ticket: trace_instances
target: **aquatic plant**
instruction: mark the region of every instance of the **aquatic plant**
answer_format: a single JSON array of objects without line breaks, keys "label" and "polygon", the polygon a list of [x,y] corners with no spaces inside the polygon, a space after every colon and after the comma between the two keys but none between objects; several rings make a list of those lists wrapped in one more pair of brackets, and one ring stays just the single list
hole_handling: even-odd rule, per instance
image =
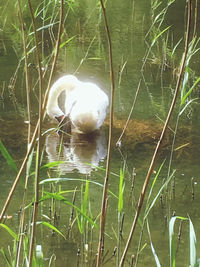
[{"label": "aquatic plant", "polygon": [[190,248],[189,250],[190,254],[189,256],[190,260],[190,266],[196,267],[199,266],[199,260],[197,257],[197,243],[196,236],[193,224],[190,218],[187,218],[179,216],[175,216],[171,218],[169,224],[169,238],[170,256],[170,267],[175,267],[176,265],[176,252],[174,230],[176,220],[187,221],[189,222],[189,236]]},{"label": "aquatic plant", "polygon": [[[16,71],[12,82],[13,88],[17,78],[17,73],[24,67],[27,106],[25,116],[27,123],[27,152],[21,165],[13,159],[4,144],[0,141],[0,150],[7,163],[14,171],[18,173],[1,212],[1,228],[7,231],[14,240],[13,249],[6,251],[3,247],[1,251],[8,266],[18,266],[22,263],[28,266],[44,266],[46,257],[46,244],[39,245],[37,235],[39,226],[43,230],[46,226],[48,236],[58,235],[61,240],[72,237],[76,232],[76,237],[71,241],[76,243],[77,264],[81,263],[99,266],[110,262],[119,266],[124,266],[126,260],[131,266],[139,264],[140,254],[144,255],[149,244],[157,266],[161,266],[159,258],[151,231],[150,219],[153,210],[157,208],[158,199],[164,194],[169,199],[167,194],[170,183],[174,179],[175,173],[170,164],[164,179],[160,181],[161,173],[164,163],[160,165],[149,188],[150,177],[155,170],[155,165],[162,141],[169,126],[170,120],[177,102],[179,118],[196,99],[193,94],[198,85],[200,80],[191,67],[192,57],[197,55],[199,48],[199,40],[193,33],[193,39],[189,42],[190,15],[191,1],[187,1],[188,9],[188,26],[185,34],[185,51],[178,72],[173,76],[171,67],[176,65],[175,56],[184,39],[178,40],[175,45],[169,46],[170,35],[172,30],[172,25],[165,25],[165,19],[170,8],[176,0],[163,2],[158,0],[151,1],[152,23],[146,36],[147,48],[141,66],[142,73],[138,85],[135,95],[128,117],[122,131],[122,121],[118,128],[119,137],[117,143],[117,149],[122,152],[128,124],[134,125],[132,118],[140,88],[147,84],[145,78],[145,71],[156,62],[163,69],[157,77],[163,81],[163,74],[166,68],[177,82],[175,90],[171,89],[170,94],[173,98],[169,112],[162,101],[157,106],[162,113],[163,129],[159,139],[152,137],[153,142],[158,141],[142,188],[135,186],[135,176],[137,169],[130,176],[129,169],[129,159],[122,158],[114,172],[111,167],[112,160],[111,153],[114,149],[113,134],[113,126],[115,120],[114,115],[115,67],[113,63],[111,22],[107,17],[107,11],[112,10],[110,1],[96,1],[92,12],[98,12],[96,27],[100,31],[93,33],[92,38],[87,38],[79,18],[77,23],[80,34],[77,38],[76,31],[70,35],[63,27],[66,23],[67,14],[76,17],[83,2],[75,1],[44,1],[37,3],[25,2],[18,0],[17,5],[19,10],[20,24],[14,25],[19,39],[23,41],[23,47],[17,43],[13,46],[19,59],[19,66]],[[60,49],[65,49],[78,40],[84,47],[84,55],[77,66],[72,66],[76,73],[80,71],[82,66],[90,60],[102,60],[101,50],[103,46],[108,53],[109,69],[111,88],[111,99],[109,123],[109,138],[106,168],[94,166],[99,171],[83,177],[76,172],[70,177],[61,175],[60,167],[63,162],[61,156],[64,145],[69,146],[61,135],[58,151],[58,160],[46,164],[44,158],[43,137],[58,128],[43,130],[43,123],[49,90],[56,67],[61,67],[56,63],[69,58],[57,60]],[[14,230],[9,225],[9,218],[6,213],[17,186],[25,171],[24,192],[19,214],[19,228]],[[122,88],[129,62],[120,55],[119,60],[121,65],[118,78],[118,85]],[[171,267],[175,265],[174,240],[173,229],[175,220],[173,216],[169,224],[170,234]],[[195,250],[196,242],[193,226],[190,222],[191,240],[191,257],[190,264],[195,266],[197,259]],[[137,224],[140,235],[138,246],[131,242]],[[146,224],[150,242],[142,242],[142,236]],[[56,255],[48,253],[49,267],[54,262]],[[31,99],[32,94],[37,98],[38,104],[37,108],[32,106]],[[131,134],[134,128],[129,129],[129,144],[136,142]],[[113,254],[107,247],[108,240],[114,244]],[[102,36],[106,31],[107,44],[100,40]],[[113,212],[111,218],[109,211],[111,201]],[[127,218],[134,221],[128,234],[130,225]],[[145,134],[142,122],[140,132]],[[174,136],[176,136],[178,127],[174,130],[172,125]],[[124,241],[129,233],[129,238],[125,246]],[[128,249],[132,244],[133,249],[130,253]],[[133,196],[134,200],[130,201],[129,194]],[[29,11],[32,19],[26,17]],[[89,25],[87,17],[85,29]],[[152,105],[156,106],[156,102],[152,100]],[[99,29],[104,24],[105,30]],[[149,90],[149,96],[153,99],[152,94]],[[106,225],[112,232],[107,232]],[[37,117],[36,123],[32,117]],[[115,238],[110,238],[113,232]],[[38,111],[36,116],[33,111]],[[134,12],[134,0],[132,6]],[[175,146],[172,146],[172,154]],[[171,216],[171,210],[167,213]],[[160,124],[157,133],[161,128]],[[133,255],[134,250],[138,251]],[[168,115],[164,117],[167,111]]]},{"label": "aquatic plant", "polygon": [[190,32],[191,14],[191,4],[189,1],[188,8],[188,16],[187,31],[185,45],[185,49],[183,55],[183,60],[182,60],[179,74],[178,79],[176,84],[176,88],[174,94],[168,114],[162,131],[158,142],[153,155],[143,186],[138,203],[137,211],[136,212],[132,225],[130,232],[120,263],[120,267],[124,265],[125,258],[132,239],[134,233],[138,218],[140,214],[144,199],[145,193],[146,192],[150,177],[152,173],[156,158],[157,157],[160,146],[163,139],[169,123],[171,117],[178,97],[178,93],[180,88],[180,84],[182,79],[183,71],[185,66],[186,58],[188,52]]},{"label": "aquatic plant", "polygon": [[15,161],[10,154],[0,139],[0,150],[8,165],[16,172],[17,172],[17,167]]}]

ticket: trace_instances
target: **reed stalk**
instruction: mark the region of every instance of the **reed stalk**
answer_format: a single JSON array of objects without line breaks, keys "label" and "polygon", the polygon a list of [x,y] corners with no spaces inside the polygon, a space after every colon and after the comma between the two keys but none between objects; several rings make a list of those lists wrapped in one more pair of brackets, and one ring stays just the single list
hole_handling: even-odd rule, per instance
[{"label": "reed stalk", "polygon": [[23,42],[24,55],[25,65],[25,69],[26,87],[27,105],[27,110],[28,128],[28,134],[27,138],[28,144],[30,143],[31,133],[31,117],[30,110],[31,112],[30,99],[30,82],[29,73],[28,62],[27,45],[27,41],[26,30],[23,15],[21,6],[21,2],[22,1],[18,0],[18,7],[19,17],[21,25]]},{"label": "reed stalk", "polygon": [[[31,119],[30,110],[31,112],[30,103],[30,85],[29,72],[28,63],[27,44],[27,39],[25,26],[22,9],[21,6],[21,2],[22,1],[18,0],[18,7],[19,17],[21,25],[23,42],[24,55],[25,65],[26,88],[27,105],[28,129],[27,143],[27,147],[28,147],[31,139]],[[21,251],[24,237],[23,232],[24,234],[25,214],[25,208],[27,196],[27,192],[28,172],[28,167],[27,165],[25,188],[22,206],[22,212],[20,220],[20,228],[19,234],[20,232],[20,237],[17,250],[16,265],[16,267],[20,266],[19,265]]]},{"label": "reed stalk", "polygon": [[162,131],[158,142],[153,155],[143,186],[142,191],[141,191],[136,212],[132,225],[127,242],[126,243],[125,248],[122,255],[119,266],[122,267],[124,264],[125,259],[132,239],[141,210],[143,205],[145,193],[147,189],[147,188],[153,169],[158,153],[160,147],[165,135],[171,117],[176,103],[180,87],[183,74],[187,55],[189,44],[190,33],[191,17],[191,0],[189,0],[188,3],[188,8],[187,25],[186,32],[185,47],[182,60],[178,77],[174,94],[172,101],[166,120]]},{"label": "reed stalk", "polygon": [[195,1],[194,16],[194,26],[193,33],[193,37],[194,39],[197,33],[196,32],[197,27],[198,13],[198,0]]},{"label": "reed stalk", "polygon": [[106,220],[106,214],[107,198],[108,184],[110,171],[111,151],[111,147],[113,131],[113,127],[114,107],[114,94],[115,90],[114,73],[113,63],[112,50],[112,45],[110,33],[107,19],[105,6],[103,0],[100,0],[104,18],[105,28],[106,31],[109,50],[110,75],[111,85],[111,91],[110,112],[109,130],[108,149],[106,167],[106,171],[104,181],[101,210],[100,223],[99,241],[98,246],[97,258],[96,267],[100,266],[101,262],[101,251],[104,239],[105,226]]},{"label": "reed stalk", "polygon": [[[6,211],[12,198],[13,194],[14,193],[20,179],[23,171],[25,167],[35,144],[39,125],[40,121],[38,120],[33,133],[32,138],[23,161],[17,175],[6,200],[0,215],[0,221],[1,223],[3,219]],[[56,43],[55,48],[55,52],[52,65],[47,87],[43,101],[42,110],[43,118],[41,119],[44,119],[47,102],[49,92],[51,84],[53,74],[55,70],[56,66],[57,58],[58,58],[60,42],[63,24],[63,12],[64,0],[61,0],[60,7],[60,14],[59,25]]]},{"label": "reed stalk", "polygon": [[35,44],[36,48],[36,52],[38,68],[39,84],[39,105],[38,109],[39,113],[38,124],[38,130],[37,135],[38,139],[37,143],[36,164],[35,185],[35,197],[33,210],[32,225],[31,237],[30,241],[29,256],[29,266],[31,267],[32,265],[32,261],[34,246],[34,242],[36,230],[37,213],[38,209],[39,193],[39,183],[40,171],[41,151],[41,138],[42,118],[42,91],[43,83],[42,70],[40,52],[39,47],[39,43],[37,33],[36,24],[33,9],[30,0],[28,0],[28,3],[31,16],[34,35]]}]

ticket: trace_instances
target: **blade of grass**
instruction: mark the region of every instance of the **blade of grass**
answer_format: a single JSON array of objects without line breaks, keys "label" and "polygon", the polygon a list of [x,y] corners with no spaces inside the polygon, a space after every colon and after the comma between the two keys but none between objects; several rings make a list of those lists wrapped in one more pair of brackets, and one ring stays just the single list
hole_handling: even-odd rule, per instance
[{"label": "blade of grass", "polygon": [[168,114],[162,131],[159,140],[157,144],[147,173],[140,196],[138,201],[138,205],[134,219],[132,225],[127,242],[126,243],[124,251],[121,258],[120,265],[118,266],[122,267],[124,264],[125,258],[127,253],[134,233],[138,219],[139,216],[143,205],[144,198],[147,188],[153,169],[158,153],[161,144],[164,138],[170,120],[177,101],[179,91],[182,78],[184,70],[186,59],[188,51],[190,33],[191,15],[191,0],[189,0],[187,4],[188,4],[188,10],[187,25],[186,34],[185,47],[183,55],[183,61],[182,59],[179,75],[177,80],[176,87],[174,94]]},{"label": "blade of grass", "polygon": [[[55,25],[60,23],[59,22],[59,21],[46,25],[44,25],[44,26],[39,28],[36,30],[37,32],[42,31],[46,29],[50,28]],[[32,33],[29,33],[29,35],[34,35],[34,32],[30,32]]]},{"label": "blade of grass", "polygon": [[73,204],[64,197],[57,193],[52,193],[44,191],[44,195],[43,197],[39,199],[39,202],[49,199],[53,198],[54,199],[62,202],[72,207],[78,212],[85,217],[86,220],[91,224],[96,227],[97,227],[97,225],[90,217],[83,213],[81,209],[75,205]]},{"label": "blade of grass", "polygon": [[179,116],[183,115],[182,114],[189,105],[196,100],[199,100],[199,98],[196,98],[189,100],[187,103],[182,109],[179,113]]},{"label": "blade of grass", "polygon": [[182,97],[181,102],[181,106],[185,103],[186,99],[187,99],[194,89],[198,84],[200,81],[200,76],[194,83],[193,85],[187,93]]},{"label": "blade of grass", "polygon": [[14,239],[18,241],[19,239],[18,235],[12,230],[11,231],[11,227],[10,229],[7,225],[0,223],[0,226],[8,232]]},{"label": "blade of grass", "polygon": [[[82,214],[86,215],[87,217],[88,202],[88,198],[89,186],[89,182],[87,179],[85,185],[85,189],[84,194],[82,188],[81,190],[81,195],[85,194],[84,195],[84,198],[82,203],[81,206],[81,210]],[[85,222],[85,217],[80,214],[80,220],[78,215],[77,213],[77,219],[79,230],[81,234],[84,232]]]},{"label": "blade of grass", "polygon": [[170,267],[175,267],[176,265],[176,257],[175,259],[176,253],[175,247],[174,232],[174,227],[176,220],[176,219],[185,220],[185,221],[188,220],[187,218],[178,216],[175,216],[171,218],[169,224],[169,239],[170,255]]},{"label": "blade of grass", "polygon": [[120,167],[120,179],[119,188],[119,192],[118,207],[118,212],[121,213],[123,209],[123,200],[124,184],[124,172]]},{"label": "blade of grass", "polygon": [[197,243],[196,236],[195,232],[194,227],[191,220],[190,219],[189,217],[189,229],[190,245],[190,265],[191,267],[195,267],[199,266],[197,264],[197,260],[196,245]]},{"label": "blade of grass", "polygon": [[[87,181],[86,179],[70,178],[50,178],[43,180],[39,183],[41,184],[50,183],[56,183],[70,181],[78,181],[83,182]],[[103,185],[95,181],[89,180],[88,179],[89,183],[91,183],[97,185],[101,187],[103,187]],[[108,192],[114,197],[118,199],[118,196],[112,192],[112,191],[108,189]]]},{"label": "blade of grass", "polygon": [[9,259],[9,258],[6,253],[4,249],[2,248],[1,247],[1,251],[5,260],[6,261],[8,266],[11,267],[12,267],[12,265]]},{"label": "blade of grass", "polygon": [[159,259],[155,250],[152,242],[150,230],[148,220],[147,221],[147,229],[150,241],[150,242],[152,253],[154,257],[156,264],[157,267],[161,267],[161,265]]},{"label": "blade of grass", "polygon": [[49,223],[44,221],[40,221],[42,222],[37,222],[37,225],[40,225],[41,224],[49,228],[54,231],[60,235],[65,239],[66,239],[66,238],[63,233],[56,228],[56,227]]},{"label": "blade of grass", "polygon": [[172,217],[169,223],[169,238],[170,254],[170,267],[175,267],[175,249],[174,234],[174,226],[176,219],[175,215],[174,217]]},{"label": "blade of grass", "polygon": [[149,206],[145,212],[144,220],[145,219],[146,219],[150,211],[154,205],[156,201],[160,195],[163,189],[167,187],[168,184],[174,176],[175,171],[175,169],[172,173],[162,186],[150,205]]},{"label": "blade of grass", "polygon": [[171,26],[166,27],[164,30],[163,30],[156,36],[154,38],[151,44],[151,49],[153,47],[159,37],[169,29],[170,29]]},{"label": "blade of grass", "polygon": [[14,160],[7,150],[5,146],[3,144],[1,140],[0,141],[0,150],[7,163],[13,170],[17,172],[17,167]]},{"label": "blade of grass", "polygon": [[[65,163],[65,161],[55,161],[48,163],[40,167],[40,170],[43,170],[51,168],[56,167],[63,163]],[[31,173],[30,176],[35,175],[35,171]]]},{"label": "blade of grass", "polygon": [[60,50],[62,48],[70,42],[77,36],[75,35],[76,36],[72,36],[72,37],[68,39],[64,42],[60,44]]},{"label": "blade of grass", "polygon": [[[26,154],[19,170],[11,189],[8,195],[4,205],[1,212],[0,217],[0,222],[2,222],[4,215],[8,207],[14,192],[21,177],[21,175],[24,169],[35,144],[36,140],[36,135],[38,131],[40,120],[38,120],[30,143]],[[63,10],[61,7],[60,17],[60,21],[57,36],[56,45],[56,49],[55,49],[53,61],[51,69],[47,87],[44,98],[43,105],[42,107],[43,111],[46,110],[47,101],[49,92],[50,91],[51,83],[53,75],[56,65],[58,57],[59,51],[60,42],[62,29],[63,25]],[[45,116],[45,112],[43,115],[43,120]]]}]

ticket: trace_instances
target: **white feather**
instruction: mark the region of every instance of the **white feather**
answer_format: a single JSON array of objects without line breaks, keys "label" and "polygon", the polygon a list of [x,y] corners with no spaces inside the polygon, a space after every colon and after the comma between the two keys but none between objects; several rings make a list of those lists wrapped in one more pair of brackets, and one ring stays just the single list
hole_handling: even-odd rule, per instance
[{"label": "white feather", "polygon": [[[66,75],[57,80],[53,85],[50,90],[47,106],[47,112],[49,116],[53,118],[63,116],[69,116],[71,122],[76,129],[83,133],[88,133],[100,128],[104,121],[106,116],[106,112],[109,102],[108,97],[96,84],[87,82],[82,82],[78,80],[75,76],[71,75]],[[65,106],[65,112],[62,111],[58,104],[58,98],[62,91],[65,91],[66,95],[64,106]]]}]

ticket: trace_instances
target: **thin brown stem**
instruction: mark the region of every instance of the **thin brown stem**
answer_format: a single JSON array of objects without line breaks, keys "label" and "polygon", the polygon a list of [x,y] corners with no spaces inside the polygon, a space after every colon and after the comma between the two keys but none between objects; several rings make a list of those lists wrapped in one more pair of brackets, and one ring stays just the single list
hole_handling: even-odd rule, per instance
[{"label": "thin brown stem", "polygon": [[191,0],[189,0],[188,3],[188,11],[187,28],[186,33],[185,48],[178,78],[176,85],[175,91],[169,111],[166,120],[161,134],[152,158],[150,166],[146,176],[140,196],[138,203],[138,205],[129,236],[119,265],[121,267],[124,265],[125,258],[127,253],[134,233],[136,226],[138,218],[140,214],[144,199],[145,194],[150,178],[158,153],[160,146],[162,142],[167,129],[172,114],[177,100],[179,90],[183,74],[188,50],[190,33],[191,15]]},{"label": "thin brown stem", "polygon": [[194,16],[194,24],[193,35],[193,39],[196,35],[197,24],[198,16],[198,0],[195,1]]},{"label": "thin brown stem", "polygon": [[106,168],[106,172],[104,182],[101,211],[100,224],[99,242],[98,247],[97,261],[96,266],[100,266],[101,260],[101,251],[103,243],[104,237],[105,226],[106,218],[106,211],[107,195],[109,176],[110,171],[111,151],[112,135],[114,111],[114,93],[115,89],[114,76],[114,72],[112,54],[112,45],[110,33],[107,19],[106,12],[103,0],[100,0],[103,13],[104,17],[105,27],[106,30],[109,49],[110,72],[111,87],[111,91],[110,112],[109,132],[108,149]]},{"label": "thin brown stem", "polygon": [[25,68],[26,86],[27,105],[27,109],[28,127],[28,136],[27,141],[28,139],[28,144],[30,143],[31,133],[31,118],[30,109],[31,111],[30,102],[30,84],[29,73],[28,62],[27,45],[27,39],[25,25],[23,16],[21,7],[21,3],[20,0],[18,0],[19,17],[21,25],[22,30],[23,46],[24,52]]},{"label": "thin brown stem", "polygon": [[[31,127],[30,102],[30,84],[29,73],[28,64],[27,45],[27,38],[26,33],[24,20],[21,6],[21,2],[22,1],[18,0],[18,6],[20,23],[21,23],[22,33],[24,52],[25,67],[26,85],[27,107],[28,123],[28,132],[27,143],[28,147],[31,139]],[[22,211],[20,223],[20,238],[18,246],[17,254],[16,267],[19,266],[19,263],[21,251],[23,240],[24,235],[23,234],[24,230],[25,216],[25,211],[24,206],[25,208],[26,202],[27,186],[28,174],[26,175],[25,188],[24,197],[22,207]]]},{"label": "thin brown stem", "polygon": [[[14,192],[20,179],[29,157],[32,151],[35,144],[39,125],[39,120],[38,120],[30,143],[27,152],[20,168],[13,184],[8,195],[0,215],[0,222],[2,222],[6,211],[12,198]],[[63,21],[63,6],[64,0],[61,0],[60,16],[59,27],[58,31],[56,44],[55,49],[55,53],[52,65],[51,71],[47,88],[45,94],[42,107],[43,119],[44,119],[47,102],[49,92],[51,84],[53,74],[55,70],[57,60],[59,52],[60,40],[62,31]]]},{"label": "thin brown stem", "polygon": [[29,254],[29,266],[31,267],[32,265],[32,260],[33,254],[34,244],[36,229],[37,213],[38,209],[39,193],[39,183],[40,171],[41,151],[41,138],[42,118],[42,80],[43,82],[42,73],[41,59],[40,55],[39,44],[37,33],[36,24],[33,9],[30,0],[28,0],[28,3],[32,21],[34,35],[36,51],[37,60],[38,66],[39,86],[39,105],[38,110],[39,115],[38,122],[39,120],[38,126],[38,130],[37,137],[38,135],[37,150],[36,170],[35,179],[35,198],[33,210],[32,225]]}]

